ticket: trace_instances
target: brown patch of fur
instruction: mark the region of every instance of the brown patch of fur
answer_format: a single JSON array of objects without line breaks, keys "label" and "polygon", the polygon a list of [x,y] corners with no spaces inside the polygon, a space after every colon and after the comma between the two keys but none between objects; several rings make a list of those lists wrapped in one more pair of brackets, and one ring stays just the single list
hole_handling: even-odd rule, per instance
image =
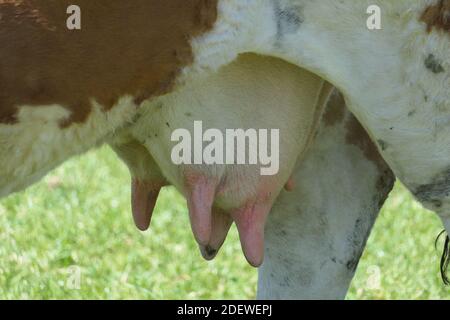
[{"label": "brown patch of fur", "polygon": [[81,9],[82,30],[71,30],[66,29],[66,9],[74,1],[66,0],[0,0],[0,123],[15,123],[17,107],[23,105],[40,105],[59,104],[71,111],[71,117],[62,126],[85,121],[91,110],[91,98],[95,100],[107,110],[113,107],[120,96],[129,95],[135,97],[138,104],[149,97],[161,95],[170,91],[181,69],[192,62],[193,56],[189,41],[193,37],[210,30],[217,18],[217,0],[79,0],[75,2]]},{"label": "brown patch of fur", "polygon": [[346,142],[349,144],[354,145],[361,149],[365,157],[370,161],[377,165],[380,171],[384,171],[388,165],[386,163],[380,154],[375,144],[374,144],[366,131],[359,122],[354,115],[350,114],[346,124],[347,131],[346,138]]},{"label": "brown patch of fur", "polygon": [[323,116],[323,121],[326,126],[333,126],[338,123],[344,120],[346,111],[346,105],[345,100],[342,94],[336,89],[335,89],[330,98],[327,104],[326,110]]},{"label": "brown patch of fur", "polygon": [[421,21],[425,22],[427,25],[427,32],[431,32],[433,28],[447,32],[450,32],[450,0],[439,0],[437,4],[432,6],[427,7],[421,17]]}]

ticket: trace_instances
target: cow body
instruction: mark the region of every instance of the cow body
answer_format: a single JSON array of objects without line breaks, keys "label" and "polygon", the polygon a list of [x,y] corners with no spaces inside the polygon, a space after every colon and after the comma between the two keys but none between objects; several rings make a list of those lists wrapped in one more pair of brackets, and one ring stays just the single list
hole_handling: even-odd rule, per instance
[{"label": "cow body", "polygon": [[[23,189],[69,157],[83,152],[107,140],[117,130],[135,120],[142,102],[174,91],[185,83],[208,76],[236,59],[240,54],[250,52],[281,58],[320,76],[340,89],[350,109],[362,124],[393,171],[426,207],[438,213],[450,232],[450,89],[449,0],[379,0],[375,3],[382,8],[383,29],[370,31],[366,25],[366,10],[374,1],[246,0],[202,0],[134,1],[128,4],[122,1],[94,2],[85,0],[78,3],[86,15],[85,24],[79,32],[65,29],[65,10],[69,1],[19,0],[0,1],[0,84],[0,142],[2,166],[0,170],[0,196]],[[131,18],[123,20],[124,11]]]},{"label": "cow body", "polygon": [[[289,192],[282,191],[273,208],[266,227],[267,238],[264,263],[259,272],[258,297],[264,299],[268,298],[309,299],[318,298],[339,299],[345,297],[367,239],[378,213],[393,185],[394,176],[357,120],[346,109],[343,97],[336,91],[330,96],[330,86],[321,88],[318,110],[326,107],[326,114],[321,118],[319,133],[312,139],[311,148],[303,148],[293,176],[295,188]],[[170,137],[173,128],[192,127],[193,120],[203,120],[205,125],[228,129],[231,125],[274,126],[282,119],[283,130],[293,131],[290,137],[280,140],[284,158],[297,153],[294,140],[306,141],[303,131],[311,127],[299,126],[297,113],[302,110],[305,117],[302,121],[311,122],[312,111],[321,82],[305,71],[273,59],[249,55],[242,57],[216,74],[197,82],[193,82],[180,91],[153,102],[135,124],[115,136],[112,145],[127,164],[135,181],[141,181],[140,189],[150,195],[139,200],[150,200],[151,205],[137,205],[150,215],[161,186],[171,182],[189,198],[189,190],[184,182],[184,171],[190,169],[214,178],[213,171],[224,173],[225,189],[217,196],[213,213],[213,235],[208,248],[202,247],[204,257],[211,260],[226,237],[229,225],[217,227],[217,215],[223,219],[230,210],[222,210],[224,214],[215,215],[225,197],[232,206],[240,206],[229,185],[237,184],[244,197],[255,188],[253,182],[259,180],[258,174],[251,178],[252,171],[240,166],[208,166],[176,167],[170,160],[170,150],[174,145]],[[285,176],[274,178],[279,190]],[[281,162],[283,170],[290,172],[286,160]],[[147,228],[150,218],[137,219],[144,222]],[[239,179],[233,178],[232,172],[238,173]],[[308,86],[302,85],[301,81],[308,81]]]},{"label": "cow body", "polygon": [[[14,144],[4,142],[9,130],[31,118],[36,118],[68,128],[92,114],[83,110],[98,108],[103,111],[128,104],[130,109],[146,98],[154,97],[174,90],[171,85],[213,72],[234,60],[242,52],[255,52],[280,57],[320,75],[341,89],[350,107],[379,145],[383,155],[406,185],[431,209],[449,212],[445,185],[448,180],[448,159],[447,155],[449,82],[447,75],[450,44],[445,26],[421,19],[426,11],[439,1],[377,1],[384,11],[385,28],[377,31],[369,31],[365,24],[367,1],[360,2],[355,6],[352,1],[312,3],[308,1],[279,0],[247,1],[188,1],[184,10],[173,9],[186,1],[169,1],[167,6],[157,7],[158,0],[121,7],[117,4],[106,9],[100,5],[85,5],[87,12],[92,11],[98,21],[106,16],[115,21],[114,11],[129,10],[139,17],[138,11],[149,12],[156,10],[176,19],[186,16],[186,11],[192,14],[186,25],[179,26],[180,34],[193,36],[190,43],[185,44],[189,53],[185,64],[179,63],[173,70],[159,72],[160,60],[143,68],[143,64],[137,64],[132,71],[125,70],[117,71],[118,78],[133,78],[150,73],[155,79],[140,79],[135,82],[143,85],[116,86],[124,89],[118,93],[102,96],[106,85],[113,92],[110,79],[101,78],[112,71],[124,52],[115,53],[117,59],[107,59],[109,64],[98,70],[91,66],[100,63],[102,56],[84,56],[89,50],[88,44],[98,41],[97,47],[108,48],[123,44],[131,52],[137,51],[144,58],[130,58],[130,62],[143,61],[157,48],[139,47],[137,39],[124,40],[128,36],[120,32],[116,39],[111,34],[119,30],[95,25],[83,32],[97,36],[67,36],[63,42],[85,45],[84,49],[52,62],[45,58],[52,48],[45,50],[41,48],[55,37],[62,49],[60,37],[55,36],[62,18],[53,12],[60,12],[41,1],[9,1],[0,4],[3,15],[2,23],[12,29],[2,32],[1,43],[8,43],[7,49],[2,48],[2,83],[9,83],[6,91],[2,86],[1,107],[2,145],[9,151]],[[17,33],[24,41],[29,39],[23,34],[31,28],[38,43],[30,43],[29,48],[35,50],[37,62],[25,63],[34,52],[27,53],[6,32]],[[8,19],[10,7],[25,9],[22,19],[27,19],[26,27],[13,32],[14,20]],[[87,74],[97,74],[99,90],[78,88]],[[143,18],[134,27],[140,31],[165,26],[161,25],[144,25]],[[78,58],[89,61],[88,66],[75,73],[71,64],[80,65]],[[68,80],[58,74],[41,75],[48,66],[65,74]],[[113,45],[99,40],[108,36],[121,41]],[[154,34],[148,41],[158,47],[162,40]],[[76,101],[68,101],[75,91],[85,93]],[[417,157],[411,158],[411,154],[416,154],[418,141],[424,145]],[[47,30],[43,40],[36,34]],[[448,0],[444,1],[443,10],[448,10]],[[89,140],[100,141],[104,135]],[[168,73],[173,76],[172,81],[167,81]],[[28,166],[40,167],[36,162]],[[101,29],[94,33],[94,26]],[[17,74],[10,82],[11,74]],[[58,31],[65,35],[68,30]],[[171,53],[178,52],[174,46]],[[31,5],[31,14],[26,10]],[[131,117],[123,114],[123,119]]]},{"label": "cow body", "polygon": [[[382,9],[383,30],[369,30],[366,25],[367,9],[374,2],[332,1],[282,0],[250,1],[242,2],[226,1],[219,2],[219,17],[215,28],[205,36],[194,42],[195,56],[200,60],[194,65],[198,70],[215,69],[220,62],[227,63],[235,58],[240,52],[254,52],[279,57],[318,74],[338,87],[344,94],[350,109],[358,118],[378,145],[383,156],[394,170],[396,174],[426,207],[439,212],[445,219],[450,211],[448,170],[450,166],[450,134],[449,130],[450,94],[448,73],[450,69],[450,46],[448,26],[449,0],[396,1],[380,0],[375,3]],[[224,15],[241,18],[238,31],[226,33],[228,22]],[[226,46],[226,52],[215,49]]]},{"label": "cow body", "polygon": [[217,22],[211,31],[193,41],[194,63],[185,69],[183,79],[187,80],[212,72],[236,59],[240,53],[253,52],[278,57],[319,75],[336,86],[344,95],[349,108],[368,132],[383,157],[397,176],[424,206],[439,214],[448,232],[450,231],[450,146],[450,128],[449,124],[450,104],[450,69],[449,0],[388,1],[380,0],[375,2],[382,10],[382,30],[369,30],[366,23],[368,16],[366,12],[374,1],[355,1],[263,0],[219,1]]},{"label": "cow body", "polygon": [[[450,158],[450,128],[449,124],[450,104],[450,69],[449,0],[438,0],[398,1],[380,0],[375,3],[382,9],[383,25],[382,30],[369,30],[367,26],[367,9],[374,1],[340,1],[278,0],[250,1],[243,2],[225,1],[219,2],[219,17],[215,28],[194,47],[199,52],[194,55],[201,57],[200,70],[217,68],[217,62],[227,62],[241,52],[254,52],[281,58],[319,75],[339,88],[345,97],[349,108],[361,122],[396,175],[424,206],[438,213],[450,232],[450,182],[449,178]],[[231,10],[233,17],[242,17],[239,32],[222,34],[221,24],[228,25],[221,15],[228,15]],[[213,54],[213,43],[215,47],[226,46],[228,51]]]},{"label": "cow body", "polygon": [[[264,226],[266,218],[274,201],[288,180],[298,157],[302,157],[312,140],[326,101],[332,87],[316,76],[292,65],[277,59],[248,54],[239,57],[236,61],[222,68],[216,73],[191,81],[179,90],[150,102],[150,106],[144,106],[139,119],[127,132],[134,140],[139,141],[148,149],[166,179],[183,193],[187,199],[194,233],[206,258],[214,256],[224,240],[232,221],[236,222],[241,238],[244,251],[252,265],[258,265],[262,262]],[[269,175],[261,175],[262,164],[249,164],[249,155],[245,164],[227,164],[223,163],[207,164],[188,164],[176,165],[171,158],[178,141],[171,141],[173,133],[181,129],[191,133],[194,140],[194,124],[200,120],[205,131],[211,128],[225,136],[228,129],[279,131],[279,140],[269,136],[268,147],[276,145],[276,149],[270,149],[269,154],[280,156],[277,170]],[[139,155],[137,151],[129,158],[129,139],[122,140],[122,132],[113,146],[125,160],[138,181],[147,181],[147,186],[162,180],[140,171],[135,159],[140,158],[149,163],[145,155]],[[237,151],[250,154],[250,145],[256,142],[250,133],[246,149]],[[190,159],[195,151],[189,141]],[[246,219],[254,221],[249,229]],[[157,194],[158,189],[149,191],[153,194]],[[210,138],[216,142],[218,138]],[[214,252],[208,256],[207,252]]]}]

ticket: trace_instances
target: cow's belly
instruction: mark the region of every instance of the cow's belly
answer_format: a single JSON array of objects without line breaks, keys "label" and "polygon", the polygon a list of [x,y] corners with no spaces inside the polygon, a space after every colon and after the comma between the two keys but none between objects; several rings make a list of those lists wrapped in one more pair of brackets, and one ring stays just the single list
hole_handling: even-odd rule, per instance
[{"label": "cow's belly", "polygon": [[70,116],[70,112],[65,108],[59,105],[32,107],[20,106],[17,122],[13,124],[0,124],[0,197],[19,191],[38,181],[48,172],[72,156],[80,154],[101,143],[116,129],[130,121],[137,111],[131,97],[122,97],[116,106],[107,112],[103,111],[100,105],[93,103],[93,110],[85,122],[65,127],[61,126],[62,121]]}]

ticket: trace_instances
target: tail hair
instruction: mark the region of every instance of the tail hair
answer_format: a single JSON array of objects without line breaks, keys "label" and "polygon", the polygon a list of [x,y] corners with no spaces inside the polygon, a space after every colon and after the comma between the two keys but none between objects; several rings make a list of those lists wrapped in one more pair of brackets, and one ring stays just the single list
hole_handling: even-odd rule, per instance
[{"label": "tail hair", "polygon": [[442,279],[445,285],[450,285],[450,279],[448,276],[448,272],[450,261],[450,237],[447,235],[445,230],[438,235],[438,236],[436,240],[435,245],[437,248],[438,241],[444,234],[446,237],[440,263],[440,270]]}]

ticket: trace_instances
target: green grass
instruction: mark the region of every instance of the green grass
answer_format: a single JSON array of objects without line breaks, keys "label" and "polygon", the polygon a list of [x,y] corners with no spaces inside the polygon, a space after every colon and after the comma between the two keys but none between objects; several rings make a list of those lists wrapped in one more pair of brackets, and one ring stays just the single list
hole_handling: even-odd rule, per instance
[{"label": "green grass", "polygon": [[[174,190],[169,188],[160,196],[150,231],[139,233],[132,223],[129,202],[129,176],[127,170],[107,148],[103,149],[70,161],[50,174],[44,181],[19,194],[8,197],[0,202],[0,298],[5,299],[82,299],[246,299],[255,297],[257,272],[247,265],[241,252],[236,230],[233,230],[218,258],[209,264],[203,261],[191,234],[184,199]],[[449,299],[450,289],[443,286],[438,271],[440,252],[434,249],[433,242],[442,227],[436,216],[422,209],[401,186],[397,186],[381,215],[369,242],[348,297],[352,299]]]}]

